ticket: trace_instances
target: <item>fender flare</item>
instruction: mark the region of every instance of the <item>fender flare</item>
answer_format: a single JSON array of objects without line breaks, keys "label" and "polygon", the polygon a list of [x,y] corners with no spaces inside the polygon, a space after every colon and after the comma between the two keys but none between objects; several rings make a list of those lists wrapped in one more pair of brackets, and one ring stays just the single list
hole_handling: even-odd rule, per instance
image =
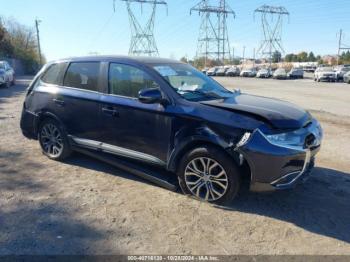
[{"label": "fender flare", "polygon": [[178,162],[179,162],[184,153],[193,148],[198,147],[198,146],[207,144],[215,146],[220,148],[226,152],[231,155],[229,151],[229,150],[226,149],[230,147],[230,143],[224,140],[218,136],[193,135],[188,137],[181,139],[181,142],[180,142],[176,145],[171,153],[168,161],[167,162],[167,169],[171,172],[176,172]]},{"label": "fender flare", "polygon": [[34,127],[34,133],[37,134],[38,132],[39,127],[41,122],[46,118],[50,118],[56,120],[65,130],[65,128],[62,121],[53,113],[49,111],[44,111],[37,113],[37,116],[35,120]]}]

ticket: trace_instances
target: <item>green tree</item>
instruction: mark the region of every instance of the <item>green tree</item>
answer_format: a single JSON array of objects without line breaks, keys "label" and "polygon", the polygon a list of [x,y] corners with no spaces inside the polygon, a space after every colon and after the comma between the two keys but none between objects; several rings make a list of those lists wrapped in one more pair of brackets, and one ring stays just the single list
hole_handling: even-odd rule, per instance
[{"label": "green tree", "polygon": [[316,60],[316,58],[313,52],[310,52],[308,56],[308,61],[311,62],[315,62]]},{"label": "green tree", "polygon": [[[1,24],[3,28],[6,28],[4,34],[7,41],[5,47],[0,46],[0,53],[7,53],[7,57],[9,57],[21,60],[24,66],[26,73],[35,73],[38,69],[40,67],[39,62],[39,57],[37,49],[37,44],[35,34],[33,28],[28,27],[23,25],[19,23],[16,20],[12,19],[7,21],[3,24]],[[45,58],[42,59],[45,61]]]},{"label": "green tree", "polygon": [[1,17],[0,19],[0,57],[12,57],[14,52],[13,47],[10,42],[9,39],[8,33],[1,20]]},{"label": "green tree", "polygon": [[285,57],[285,62],[296,62],[297,58],[296,60],[296,55],[292,53],[291,54],[287,54]]},{"label": "green tree", "polygon": [[298,60],[298,62],[307,62],[308,58],[308,54],[307,53],[303,51],[304,52],[300,52],[297,56]]}]

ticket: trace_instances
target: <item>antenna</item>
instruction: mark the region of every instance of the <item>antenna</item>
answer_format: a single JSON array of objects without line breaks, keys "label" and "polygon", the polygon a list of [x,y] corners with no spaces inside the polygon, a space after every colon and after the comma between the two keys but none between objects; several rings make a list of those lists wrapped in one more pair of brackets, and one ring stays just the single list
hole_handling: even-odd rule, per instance
[{"label": "antenna", "polygon": [[201,22],[199,35],[197,49],[197,58],[201,57],[205,57],[205,65],[207,65],[207,59],[214,59],[223,64],[226,59],[231,59],[230,47],[227,26],[227,17],[232,14],[235,19],[235,13],[229,6],[226,2],[226,0],[219,0],[217,6],[209,5],[209,0],[201,0],[198,4],[191,8],[190,13],[197,12],[201,17]]},{"label": "antenna", "polygon": [[[129,51],[129,55],[138,56],[144,55],[147,56],[159,56],[159,53],[156,44],[154,36],[154,25],[155,19],[156,9],[158,5],[165,5],[167,8],[167,4],[165,1],[149,0],[120,0],[125,2],[128,11],[131,33],[131,39]],[[136,3],[141,5],[141,9],[143,13],[143,4],[148,4],[152,6],[152,10],[148,20],[147,21],[146,25],[142,26],[141,25],[134,14],[131,5],[132,3]]]},{"label": "antenna", "polygon": [[255,10],[253,14],[260,13],[261,15],[261,23],[263,35],[263,39],[261,44],[257,51],[262,57],[268,57],[271,65],[273,53],[277,51],[281,53],[281,54],[285,53],[284,49],[282,45],[282,35],[283,17],[290,15],[286,8],[279,6],[278,7],[274,6],[263,5]]}]

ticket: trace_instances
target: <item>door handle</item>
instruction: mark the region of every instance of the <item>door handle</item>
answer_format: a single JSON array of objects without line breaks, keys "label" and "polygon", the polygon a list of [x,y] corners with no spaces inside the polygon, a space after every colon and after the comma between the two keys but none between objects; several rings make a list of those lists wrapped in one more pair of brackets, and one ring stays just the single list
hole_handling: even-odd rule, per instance
[{"label": "door handle", "polygon": [[103,113],[107,115],[109,115],[115,117],[119,117],[119,113],[115,108],[111,107],[103,107],[102,110]]},{"label": "door handle", "polygon": [[62,100],[57,99],[53,99],[54,103],[60,106],[64,106],[65,104],[66,103]]}]

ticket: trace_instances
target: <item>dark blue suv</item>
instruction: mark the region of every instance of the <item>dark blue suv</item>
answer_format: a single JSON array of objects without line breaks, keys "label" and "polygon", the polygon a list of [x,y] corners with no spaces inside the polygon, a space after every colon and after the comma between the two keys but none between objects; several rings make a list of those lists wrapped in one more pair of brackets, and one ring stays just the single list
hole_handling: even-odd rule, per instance
[{"label": "dark blue suv", "polygon": [[184,193],[209,202],[223,203],[234,198],[239,189],[241,179],[246,176],[250,181],[250,189],[256,191],[264,191],[290,188],[306,178],[314,165],[314,157],[320,148],[322,137],[322,130],[318,122],[306,111],[290,103],[272,99],[244,94],[239,91],[229,91],[213,80],[189,65],[172,60],[155,58],[138,58],[110,56],[100,56],[68,59],[49,63],[41,70],[30,85],[25,99],[21,121],[21,130],[27,138],[38,139],[44,154],[54,160],[63,160],[75,150],[92,154],[97,157],[103,158],[114,155],[115,162],[121,161],[128,162],[136,168],[142,166],[164,170],[170,175],[175,174]]}]

